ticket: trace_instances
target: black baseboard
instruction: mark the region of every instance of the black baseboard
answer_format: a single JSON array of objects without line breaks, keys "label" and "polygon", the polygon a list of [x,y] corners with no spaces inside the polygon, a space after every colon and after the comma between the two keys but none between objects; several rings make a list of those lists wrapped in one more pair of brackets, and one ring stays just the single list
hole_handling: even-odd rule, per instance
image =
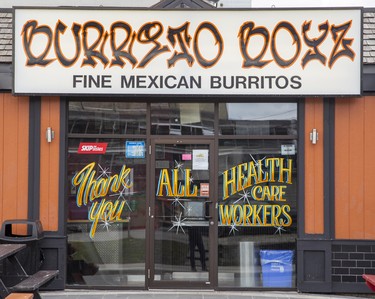
[{"label": "black baseboard", "polygon": [[59,274],[57,278],[47,285],[41,288],[41,290],[61,290],[65,289],[66,265],[66,236],[55,236],[46,234],[44,238],[41,241],[40,247],[42,251],[44,256],[44,260],[40,270],[59,270]]},{"label": "black baseboard", "polygon": [[305,239],[297,241],[297,288],[299,292],[314,293],[352,293],[365,294],[373,292],[366,286],[361,274],[375,274],[375,241],[361,240],[325,240],[313,239],[307,240]]}]

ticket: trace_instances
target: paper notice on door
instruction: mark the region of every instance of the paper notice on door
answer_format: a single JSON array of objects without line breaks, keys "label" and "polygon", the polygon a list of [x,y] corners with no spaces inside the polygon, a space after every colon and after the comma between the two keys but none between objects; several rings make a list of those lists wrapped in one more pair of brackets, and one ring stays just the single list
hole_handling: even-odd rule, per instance
[{"label": "paper notice on door", "polygon": [[201,183],[200,186],[200,196],[203,197],[209,197],[209,183]]},{"label": "paper notice on door", "polygon": [[208,150],[193,150],[193,158],[192,169],[195,170],[208,170],[209,165],[208,160]]}]

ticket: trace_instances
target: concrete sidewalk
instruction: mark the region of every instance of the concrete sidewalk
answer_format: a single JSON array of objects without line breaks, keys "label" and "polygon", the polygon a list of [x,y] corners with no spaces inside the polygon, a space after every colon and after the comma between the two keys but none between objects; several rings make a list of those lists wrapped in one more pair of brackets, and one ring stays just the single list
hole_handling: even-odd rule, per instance
[{"label": "concrete sidewalk", "polygon": [[175,291],[171,290],[145,291],[109,291],[87,290],[64,290],[66,291],[46,292],[41,292],[42,299],[71,299],[75,298],[80,299],[115,299],[119,298],[124,299],[246,299],[325,299],[350,299],[375,298],[375,295],[370,294],[350,295],[339,295],[309,294],[305,293],[274,291],[260,292],[248,291],[250,292],[209,291]]}]

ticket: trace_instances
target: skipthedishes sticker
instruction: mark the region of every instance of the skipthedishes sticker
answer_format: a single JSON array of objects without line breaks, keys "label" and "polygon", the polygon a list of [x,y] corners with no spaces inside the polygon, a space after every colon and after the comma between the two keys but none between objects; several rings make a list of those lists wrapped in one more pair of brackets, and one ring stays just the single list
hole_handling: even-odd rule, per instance
[{"label": "skipthedishes sticker", "polygon": [[106,152],[107,144],[109,143],[82,143],[82,141],[79,145],[77,154],[105,154]]}]

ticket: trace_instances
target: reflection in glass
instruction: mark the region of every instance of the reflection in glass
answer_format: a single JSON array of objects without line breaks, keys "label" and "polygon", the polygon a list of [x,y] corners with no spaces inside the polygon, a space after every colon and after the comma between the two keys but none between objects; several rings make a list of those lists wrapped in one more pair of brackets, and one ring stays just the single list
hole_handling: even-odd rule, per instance
[{"label": "reflection in glass", "polygon": [[[145,262],[146,250],[145,246],[146,202],[146,158],[125,158],[125,143],[130,139],[107,139],[95,140],[70,138],[68,152],[68,178],[69,186],[67,203],[68,207],[67,233],[68,241],[67,284],[84,286],[144,286],[145,280]],[[107,144],[106,153],[92,154],[77,153],[81,142],[96,144],[99,142]],[[137,139],[140,143],[146,141]]]},{"label": "reflection in glass", "polygon": [[297,135],[297,103],[219,103],[219,127],[221,135]]},{"label": "reflection in glass", "polygon": [[153,103],[151,106],[151,133],[157,135],[213,135],[214,121],[214,105],[211,103]]},{"label": "reflection in glass", "polygon": [[160,144],[156,146],[155,188],[156,186],[155,211],[154,252],[155,274],[155,280],[166,281],[208,281],[209,237],[208,219],[209,211],[209,167],[208,162],[209,154],[207,145],[192,145]]},{"label": "reflection in glass", "polygon": [[[219,215],[218,250],[218,267],[219,287],[295,287],[295,242],[297,235],[297,152],[296,141],[292,140],[221,140],[219,144],[219,187],[218,210]],[[261,257],[261,252],[283,254],[281,250],[285,250],[292,255],[288,265],[280,263],[265,264],[265,259]],[[268,270],[267,266],[272,265],[272,278],[274,285],[266,285]],[[285,269],[285,272],[277,273],[277,269]]]},{"label": "reflection in glass", "polygon": [[86,134],[146,134],[146,103],[140,103],[112,102],[105,101],[103,102],[74,102],[72,100],[69,104],[69,114],[68,133]]}]

